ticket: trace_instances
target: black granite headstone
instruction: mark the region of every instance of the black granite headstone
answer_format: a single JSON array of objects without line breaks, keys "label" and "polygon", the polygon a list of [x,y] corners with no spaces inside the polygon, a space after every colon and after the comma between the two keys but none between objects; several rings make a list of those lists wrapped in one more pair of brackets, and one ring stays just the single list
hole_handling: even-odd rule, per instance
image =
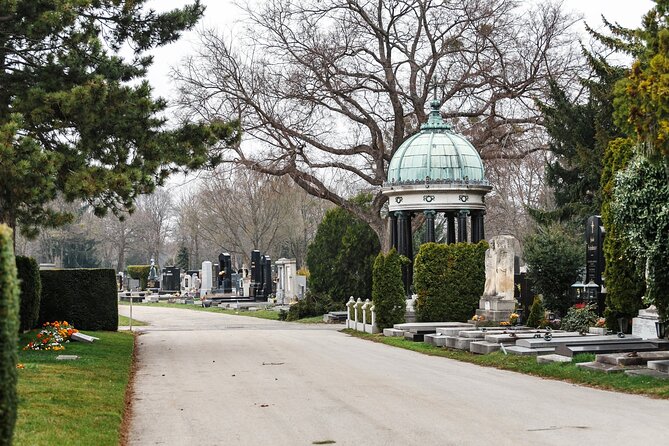
[{"label": "black granite headstone", "polygon": [[179,267],[166,267],[162,269],[161,291],[178,292],[180,289],[180,271],[181,271]]},{"label": "black granite headstone", "polygon": [[601,289],[604,284],[602,275],[605,268],[605,263],[603,249],[603,243],[605,235],[605,230],[602,224],[601,217],[597,215],[589,217],[587,221],[585,234],[586,240],[586,273],[585,282],[587,285],[591,281],[599,286],[599,290],[597,291],[596,302],[598,309],[598,313],[602,314],[604,307],[604,303],[605,295],[601,293]]}]

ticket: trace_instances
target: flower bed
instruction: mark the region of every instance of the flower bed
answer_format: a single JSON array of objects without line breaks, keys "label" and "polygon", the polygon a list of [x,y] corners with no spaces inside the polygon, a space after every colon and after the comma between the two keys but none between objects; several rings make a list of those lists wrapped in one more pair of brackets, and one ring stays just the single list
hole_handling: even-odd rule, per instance
[{"label": "flower bed", "polygon": [[72,334],[78,332],[77,330],[66,321],[57,321],[53,322],[47,322],[43,324],[43,328],[37,333],[35,339],[27,344],[22,350],[54,350],[52,351],[63,350],[65,348],[62,344],[69,342]]}]

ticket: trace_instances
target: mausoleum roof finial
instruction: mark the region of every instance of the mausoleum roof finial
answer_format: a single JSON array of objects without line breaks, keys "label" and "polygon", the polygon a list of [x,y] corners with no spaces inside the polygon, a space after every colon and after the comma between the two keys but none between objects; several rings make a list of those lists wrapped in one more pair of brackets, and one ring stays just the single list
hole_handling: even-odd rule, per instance
[{"label": "mausoleum roof finial", "polygon": [[437,97],[437,90],[438,84],[435,82],[433,85],[433,98],[430,102],[431,110],[428,116],[428,121],[421,126],[421,130],[451,130],[452,128],[449,124],[445,122],[441,116],[440,111],[441,102]]}]

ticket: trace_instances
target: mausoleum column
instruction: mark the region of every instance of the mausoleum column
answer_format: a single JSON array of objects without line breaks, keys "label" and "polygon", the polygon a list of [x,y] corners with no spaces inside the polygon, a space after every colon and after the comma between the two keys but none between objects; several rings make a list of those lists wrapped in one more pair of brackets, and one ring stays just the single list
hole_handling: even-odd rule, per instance
[{"label": "mausoleum column", "polygon": [[395,211],[396,225],[396,233],[397,249],[399,254],[407,256],[408,253],[406,236],[407,232],[406,230],[407,224],[407,213],[403,211]]},{"label": "mausoleum column", "polygon": [[395,212],[390,212],[389,215],[390,219],[391,233],[391,247],[396,248],[394,249],[398,250],[398,238],[397,217]]},{"label": "mausoleum column", "polygon": [[481,239],[481,234],[480,230],[482,225],[481,226],[482,215],[480,211],[473,211],[471,218],[471,239],[472,243],[478,243]]},{"label": "mausoleum column", "polygon": [[460,210],[458,214],[458,242],[468,242],[467,227],[467,217],[469,214],[469,210]]},{"label": "mausoleum column", "polygon": [[456,239],[455,222],[455,216],[454,212],[447,212],[445,214],[447,218],[447,244],[451,244],[455,243]]},{"label": "mausoleum column", "polygon": [[425,210],[424,214],[426,218],[426,241],[427,243],[431,242],[435,242],[435,216],[436,212],[433,210]]},{"label": "mausoleum column", "polygon": [[486,211],[484,210],[482,210],[480,214],[480,229],[479,231],[481,240],[483,240],[485,239],[484,220],[484,216],[486,215]]}]

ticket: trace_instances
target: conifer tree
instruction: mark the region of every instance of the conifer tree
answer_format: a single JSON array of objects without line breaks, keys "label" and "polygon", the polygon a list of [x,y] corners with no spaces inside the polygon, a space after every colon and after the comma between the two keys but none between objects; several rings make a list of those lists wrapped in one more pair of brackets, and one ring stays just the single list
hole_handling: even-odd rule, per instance
[{"label": "conifer tree", "polygon": [[[61,193],[67,200],[83,199],[93,207],[97,215],[133,209],[133,201],[140,194],[149,193],[172,173],[181,169],[195,169],[216,164],[221,155],[211,147],[222,140],[221,148],[234,141],[237,134],[234,126],[220,121],[206,126],[189,121],[168,129],[162,113],[166,107],[166,101],[152,98],[152,90],[145,78],[151,59],[145,51],[175,41],[181,32],[194,26],[204,9],[198,0],[188,6],[161,14],[145,9],[145,1],[79,0],[47,1],[16,0],[0,3],[0,150],[0,222],[15,228],[18,224],[26,235],[34,235],[39,227],[61,225],[71,220],[72,216],[49,209],[49,202]],[[118,55],[121,47],[132,48],[133,54],[129,59]]]}]

